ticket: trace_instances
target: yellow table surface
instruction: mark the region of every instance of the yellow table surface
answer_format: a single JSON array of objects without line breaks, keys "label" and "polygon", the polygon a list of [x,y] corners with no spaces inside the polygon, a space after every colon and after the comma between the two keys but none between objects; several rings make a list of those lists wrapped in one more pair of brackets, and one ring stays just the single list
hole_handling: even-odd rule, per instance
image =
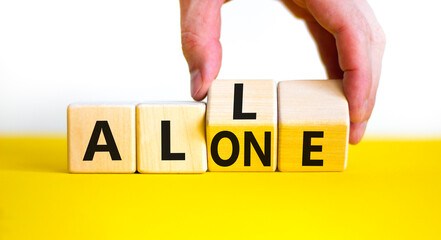
[{"label": "yellow table surface", "polygon": [[417,140],[366,139],[360,144],[349,148],[348,169],[343,172],[315,173],[228,173],[176,174],[67,174],[66,137],[41,136],[27,137],[0,137],[0,239],[105,239],[162,238],[221,239],[240,238],[244,239],[279,238],[291,239],[295,237],[319,239],[328,238],[373,239],[382,238],[441,239],[441,139]]}]

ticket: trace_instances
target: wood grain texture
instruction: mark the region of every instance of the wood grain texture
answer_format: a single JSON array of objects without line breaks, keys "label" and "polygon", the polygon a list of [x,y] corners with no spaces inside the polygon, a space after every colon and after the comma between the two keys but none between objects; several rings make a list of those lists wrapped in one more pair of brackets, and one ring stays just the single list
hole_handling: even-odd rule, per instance
[{"label": "wood grain texture", "polygon": [[[281,171],[343,171],[346,167],[347,152],[349,131],[349,119],[348,104],[343,92],[342,80],[304,80],[302,81],[283,81],[278,84],[279,123],[278,156],[278,169]],[[309,160],[323,160],[323,166],[305,166],[303,163],[305,132],[323,132],[323,137],[316,137],[310,138],[310,145],[321,146],[321,151],[311,151]]]},{"label": "wood grain texture", "polygon": [[[207,139],[208,167],[209,171],[275,171],[277,162],[276,160],[277,148],[277,118],[276,95],[276,89],[274,81],[270,80],[214,80],[208,94],[207,109]],[[257,153],[254,145],[250,147],[250,165],[245,167],[245,132],[250,132],[255,138],[259,148],[264,152],[265,148],[265,132],[270,133],[270,151],[264,153],[270,157],[270,165],[265,167]],[[228,166],[220,166],[213,158],[213,150],[217,149],[218,155],[222,160],[226,160],[233,156],[233,146],[232,141],[227,138],[222,138],[218,143],[213,145],[213,139],[220,133],[225,131],[233,133],[239,144],[238,155],[235,162]],[[256,119],[233,119],[234,92],[235,84],[243,84],[243,95],[242,112],[247,113],[256,113]]]},{"label": "wood grain texture", "polygon": [[[71,104],[68,108],[67,112],[68,124],[68,161],[69,171],[73,173],[134,173],[136,170],[136,138],[135,115],[135,104]],[[109,127],[121,158],[121,160],[113,160],[109,152],[95,152],[91,161],[84,161],[85,154],[97,121],[107,121]],[[100,130],[98,145],[105,145],[108,143]]]},{"label": "wood grain texture", "polygon": [[[140,173],[199,173],[206,172],[207,168],[207,157],[205,135],[205,113],[206,107],[205,103],[187,102],[170,102],[166,103],[146,103],[137,105],[137,143],[138,161],[137,168]],[[161,154],[162,147],[161,140],[162,142],[161,129],[162,121],[169,121],[170,139],[170,153],[185,153],[185,160],[164,160]]]}]

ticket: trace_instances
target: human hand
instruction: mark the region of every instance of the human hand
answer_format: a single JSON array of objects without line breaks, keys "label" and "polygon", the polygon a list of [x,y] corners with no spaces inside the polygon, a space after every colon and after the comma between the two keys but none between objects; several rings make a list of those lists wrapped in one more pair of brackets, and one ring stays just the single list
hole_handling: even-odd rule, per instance
[{"label": "human hand", "polygon": [[[323,63],[330,79],[343,79],[344,92],[348,101],[350,116],[350,143],[355,144],[361,141],[374,106],[377,89],[381,71],[381,66],[385,43],[385,34],[376,19],[372,10],[365,0],[281,0],[295,16],[304,20],[317,45]],[[196,100],[201,100],[205,97],[212,82],[217,76],[221,65],[222,51],[220,41],[220,10],[224,0],[180,0],[181,8],[181,33],[183,53],[188,63],[191,76],[191,95]]]}]

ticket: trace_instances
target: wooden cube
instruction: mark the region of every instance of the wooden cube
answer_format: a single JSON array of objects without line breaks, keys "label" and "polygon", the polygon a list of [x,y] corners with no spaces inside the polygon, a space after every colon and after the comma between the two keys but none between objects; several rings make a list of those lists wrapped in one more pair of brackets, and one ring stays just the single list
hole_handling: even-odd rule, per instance
[{"label": "wooden cube", "polygon": [[346,167],[347,152],[349,131],[349,119],[348,104],[344,94],[341,80],[306,80],[302,81],[283,81],[278,84],[279,122],[278,169],[281,171],[343,171]]},{"label": "wooden cube", "polygon": [[135,104],[71,104],[68,108],[67,112],[68,124],[68,159],[69,171],[75,173],[132,173],[136,171],[136,139],[135,116]]},{"label": "wooden cube", "polygon": [[206,172],[207,166],[205,132],[205,113],[206,107],[205,103],[189,102],[171,102],[167,103],[148,103],[137,105],[137,143],[138,161],[137,168],[140,173],[199,173]]},{"label": "wooden cube", "polygon": [[207,119],[207,137],[208,167],[209,171],[275,171],[276,167],[277,121],[276,94],[274,81],[270,80],[214,80],[208,94]]}]

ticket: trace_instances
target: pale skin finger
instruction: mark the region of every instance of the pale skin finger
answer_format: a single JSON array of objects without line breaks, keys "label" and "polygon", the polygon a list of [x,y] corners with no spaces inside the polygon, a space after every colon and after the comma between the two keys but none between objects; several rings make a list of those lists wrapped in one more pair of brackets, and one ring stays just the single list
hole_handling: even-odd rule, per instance
[{"label": "pale skin finger", "polygon": [[[350,143],[357,144],[362,138],[375,103],[375,98],[381,70],[381,64],[385,41],[384,34],[368,4],[363,0],[350,0],[346,1],[330,0],[284,0],[285,4],[293,6],[294,13],[305,20],[310,31],[317,43],[320,54],[330,78],[343,78],[344,89],[349,105],[351,125],[350,134]],[[181,0],[181,20],[183,52],[188,62],[191,75],[192,95],[195,100],[200,100],[204,98],[212,81],[216,78],[220,68],[222,52],[219,40],[220,32],[220,9],[224,1]]]},{"label": "pale skin finger", "polygon": [[212,82],[217,76],[219,72],[221,64],[222,52],[221,45],[219,41],[220,35],[220,9],[224,1],[218,0],[180,0],[181,10],[181,35],[183,52],[188,64],[191,77],[191,95],[196,100],[201,100],[205,97]]},{"label": "pale skin finger", "polygon": [[309,29],[317,44],[323,62],[330,78],[343,78],[344,89],[349,105],[351,125],[350,134],[350,143],[357,144],[362,138],[375,103],[375,98],[381,71],[381,65],[385,42],[384,34],[368,4],[363,0],[349,1],[327,0],[284,0],[285,5],[297,16],[305,20]]}]

